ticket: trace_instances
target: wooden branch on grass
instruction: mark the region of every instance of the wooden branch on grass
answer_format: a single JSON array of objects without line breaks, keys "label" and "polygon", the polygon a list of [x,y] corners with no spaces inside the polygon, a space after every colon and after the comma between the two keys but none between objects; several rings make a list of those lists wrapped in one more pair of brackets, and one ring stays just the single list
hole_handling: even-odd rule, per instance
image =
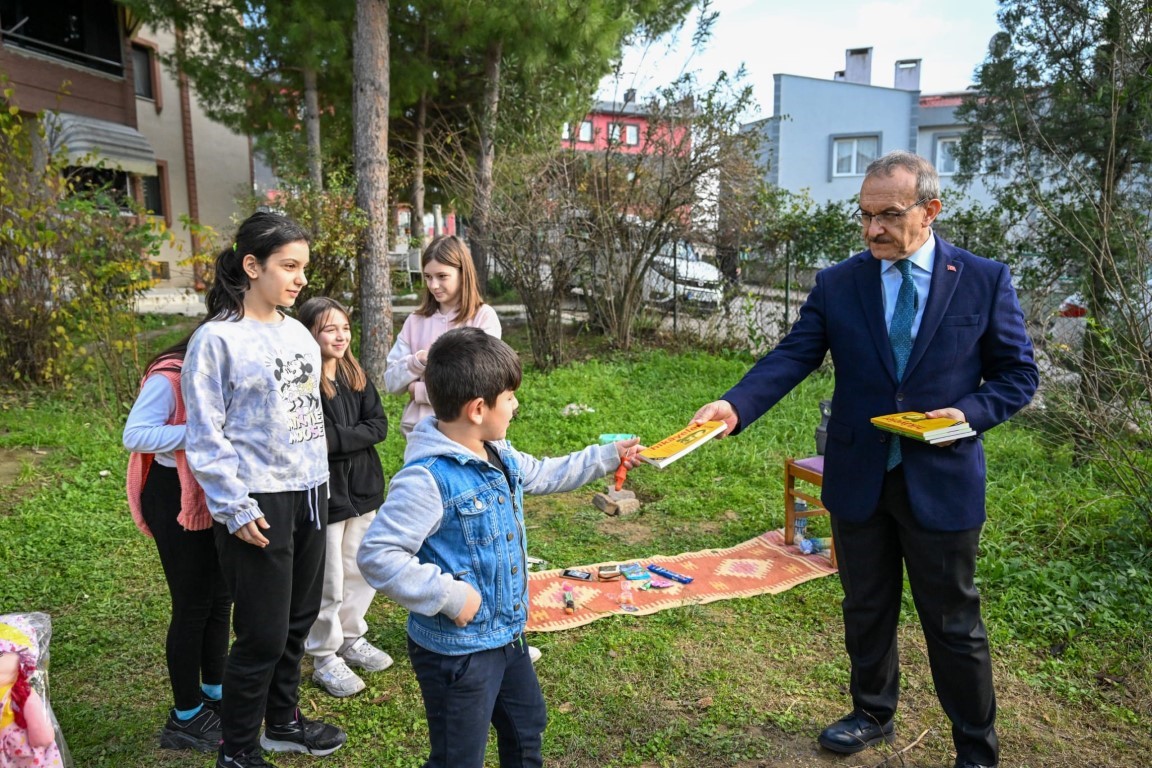
[{"label": "wooden branch on grass", "polygon": [[869,765],[860,764],[860,765],[849,766],[849,768],[882,768],[890,764],[894,759],[899,758],[901,763],[903,763],[903,755],[911,750],[921,742],[926,735],[931,729],[925,729],[916,739],[899,750],[887,756],[879,762]]}]

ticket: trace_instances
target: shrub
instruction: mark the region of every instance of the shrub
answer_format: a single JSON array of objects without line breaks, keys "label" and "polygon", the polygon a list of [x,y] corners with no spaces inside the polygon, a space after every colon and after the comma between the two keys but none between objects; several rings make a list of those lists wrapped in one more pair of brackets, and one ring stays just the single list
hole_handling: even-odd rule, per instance
[{"label": "shrub", "polygon": [[[75,375],[96,374],[102,399],[126,399],[136,387],[136,373],[134,301],[152,282],[148,263],[157,255],[164,234],[136,211],[122,212],[123,201],[117,201],[107,189],[85,189],[68,174],[68,160],[64,152],[49,153],[43,134],[21,115],[15,105],[0,111],[0,374],[18,384],[69,387]],[[10,101],[11,90],[4,90],[5,101]]]},{"label": "shrub", "polygon": [[312,237],[310,248],[310,262],[307,270],[308,282],[298,299],[298,306],[313,296],[329,296],[346,302],[355,295],[357,257],[368,223],[366,214],[356,206],[354,183],[342,174],[331,174],[326,190],[317,190],[305,182],[286,181],[284,190],[279,190],[271,200],[253,197],[248,200],[243,217],[260,208],[271,207],[294,220],[309,231]]}]

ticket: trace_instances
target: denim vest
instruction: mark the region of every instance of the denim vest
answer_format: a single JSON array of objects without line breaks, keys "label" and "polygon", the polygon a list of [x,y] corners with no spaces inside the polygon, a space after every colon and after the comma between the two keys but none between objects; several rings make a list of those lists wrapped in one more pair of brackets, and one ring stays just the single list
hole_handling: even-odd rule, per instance
[{"label": "denim vest", "polygon": [[503,472],[482,459],[461,455],[443,455],[414,461],[410,465],[425,467],[436,481],[444,510],[439,529],[426,539],[416,555],[421,563],[434,563],[445,573],[470,584],[482,597],[479,612],[465,628],[458,627],[446,615],[425,616],[410,611],[407,628],[409,636],[421,647],[446,655],[461,655],[495,648],[511,643],[521,635],[527,622],[529,604],[523,512],[523,479],[520,466],[511,454],[500,452],[514,490],[511,494]]}]

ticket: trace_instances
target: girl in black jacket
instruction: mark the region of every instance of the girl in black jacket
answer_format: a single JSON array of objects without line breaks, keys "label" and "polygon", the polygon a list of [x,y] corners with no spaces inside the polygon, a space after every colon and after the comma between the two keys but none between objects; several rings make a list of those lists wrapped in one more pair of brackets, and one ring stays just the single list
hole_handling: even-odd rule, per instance
[{"label": "girl in black jacket", "polygon": [[356,562],[356,554],[363,537],[383,500],[384,476],[375,445],[385,439],[388,424],[377,390],[350,351],[351,331],[348,310],[331,298],[316,296],[299,308],[299,320],[310,330],[321,348],[322,366],[321,391],[330,467],[327,544],[322,601],[319,613],[304,646],[314,663],[313,680],[335,697],[350,696],[364,689],[366,684],[350,667],[371,671],[381,671],[393,663],[390,656],[367,641],[365,615],[376,591],[363,580]]}]

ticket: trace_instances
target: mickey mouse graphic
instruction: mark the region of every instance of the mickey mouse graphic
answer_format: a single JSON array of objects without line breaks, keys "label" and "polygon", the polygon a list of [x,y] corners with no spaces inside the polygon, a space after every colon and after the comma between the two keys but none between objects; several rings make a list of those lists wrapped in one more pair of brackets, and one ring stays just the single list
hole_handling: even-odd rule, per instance
[{"label": "mickey mouse graphic", "polygon": [[274,377],[280,382],[279,395],[288,404],[290,412],[306,411],[319,406],[319,399],[316,393],[316,379],[311,375],[314,367],[303,354],[298,354],[286,361],[278,357],[275,361]]}]

